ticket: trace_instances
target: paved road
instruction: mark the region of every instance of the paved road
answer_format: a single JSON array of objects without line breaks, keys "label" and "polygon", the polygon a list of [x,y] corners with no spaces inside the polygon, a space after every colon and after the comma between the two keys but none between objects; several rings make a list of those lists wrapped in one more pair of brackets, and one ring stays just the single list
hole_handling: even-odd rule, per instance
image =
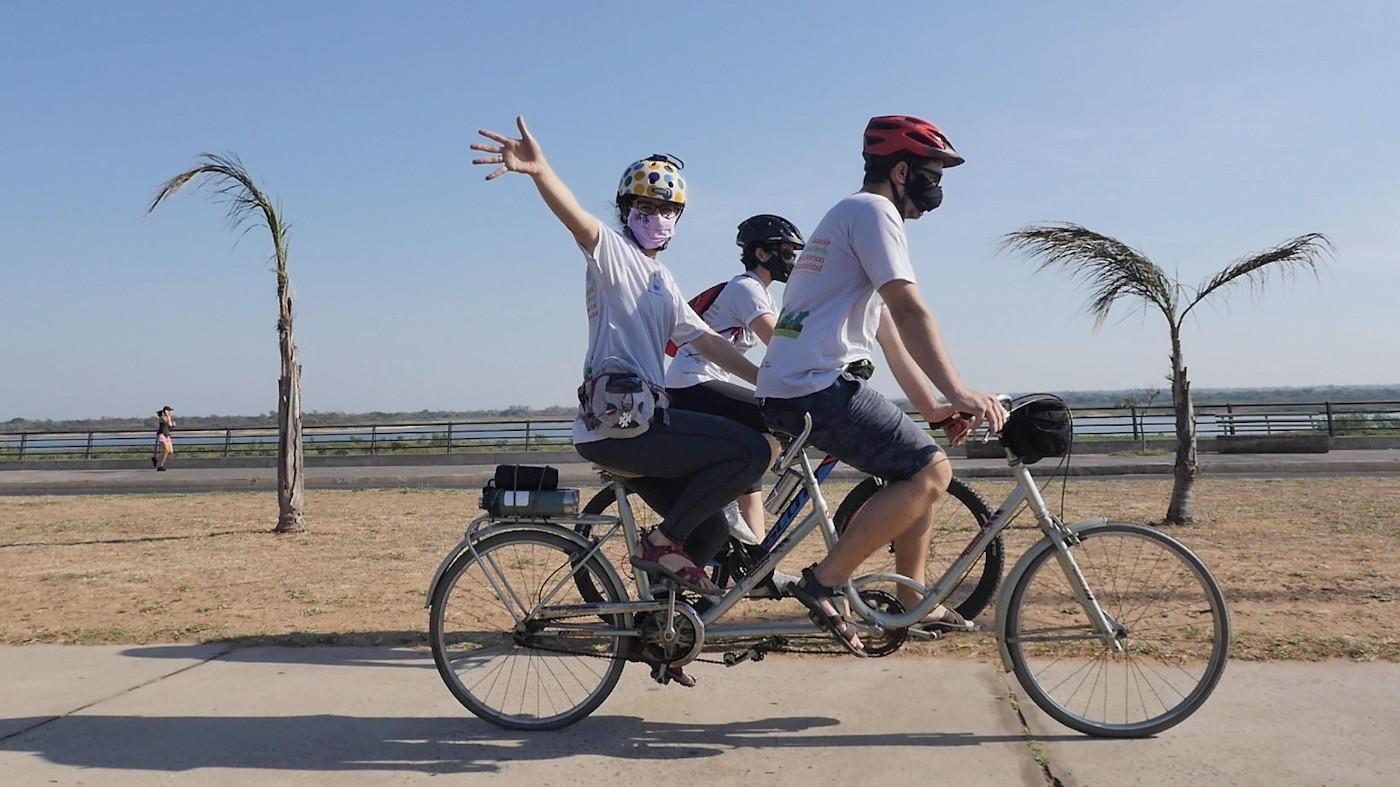
[{"label": "paved road", "polygon": [[[215,491],[268,491],[276,488],[275,468],[180,468],[176,462],[169,472],[157,473],[150,469],[92,470],[11,470],[0,472],[0,495],[29,494],[164,493]],[[1339,450],[1324,454],[1201,454],[1200,464],[1202,475],[1275,476],[1306,474],[1400,474],[1400,450]],[[307,487],[355,489],[417,487],[432,488],[479,488],[493,472],[494,466],[461,465],[439,466],[315,467],[306,468]],[[1169,455],[1146,457],[1089,454],[1073,456],[1069,469],[1072,475],[1093,476],[1170,475],[1174,458]],[[1008,472],[1004,460],[955,458],[955,472],[964,477],[1006,476]],[[574,463],[560,466],[562,479],[570,484],[597,480],[589,465]],[[1047,460],[1032,467],[1036,474],[1050,474],[1056,466]],[[842,465],[836,472],[836,478],[855,473]]]},{"label": "paved road", "polygon": [[697,689],[656,686],[635,664],[596,715],[563,732],[524,734],[497,729],[468,715],[444,689],[428,656],[404,650],[363,648],[244,648],[174,645],[141,647],[0,647],[5,689],[0,704],[0,779],[5,785],[409,785],[448,775],[471,784],[683,784],[1077,785],[1394,785],[1400,778],[1400,664],[1232,663],[1212,700],[1188,722],[1152,740],[1098,741],[1071,732],[1042,717],[992,664],[904,656],[868,661],[777,656],[735,668],[696,664]]}]

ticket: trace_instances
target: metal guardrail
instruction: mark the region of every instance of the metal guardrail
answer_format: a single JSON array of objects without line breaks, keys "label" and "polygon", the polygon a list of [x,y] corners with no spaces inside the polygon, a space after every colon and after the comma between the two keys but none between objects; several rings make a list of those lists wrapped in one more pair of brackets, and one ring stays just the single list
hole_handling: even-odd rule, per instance
[{"label": "metal guardrail", "polygon": [[[307,455],[355,455],[440,454],[568,450],[571,446],[572,418],[548,418],[513,420],[474,420],[409,424],[354,424],[303,426],[303,442]],[[1400,401],[1284,404],[1252,403],[1197,406],[1197,430],[1200,437],[1302,433],[1336,436],[1386,433],[1400,435]],[[96,430],[72,432],[0,432],[0,461],[38,461],[48,459],[137,458],[154,454],[154,428],[145,430]],[[1085,408],[1075,411],[1075,429],[1077,438],[1142,440],[1174,435],[1174,413],[1170,405],[1149,407]],[[178,455],[209,458],[276,456],[278,434],[275,427],[180,429],[175,432]]]},{"label": "metal guardrail", "polygon": [[[520,421],[460,421],[419,424],[354,424],[303,426],[303,445],[307,455],[371,455],[457,453],[508,451],[567,450],[571,445],[572,419],[533,419]],[[35,461],[50,459],[136,458],[155,455],[154,429],[144,430],[94,430],[83,432],[42,432],[0,433],[0,461]],[[232,428],[177,429],[174,435],[177,455],[212,458],[276,456],[279,431],[274,427]]]}]

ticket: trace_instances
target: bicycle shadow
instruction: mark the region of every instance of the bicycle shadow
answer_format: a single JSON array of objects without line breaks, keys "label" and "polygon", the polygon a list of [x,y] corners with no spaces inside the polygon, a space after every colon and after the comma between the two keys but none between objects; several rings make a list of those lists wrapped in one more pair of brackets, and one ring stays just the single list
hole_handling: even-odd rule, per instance
[{"label": "bicycle shadow", "polygon": [[179,772],[202,768],[449,773],[496,773],[512,762],[561,760],[577,756],[602,756],[621,760],[664,761],[716,757],[733,751],[870,747],[950,747],[1024,743],[1023,735],[992,735],[952,732],[808,733],[840,725],[838,720],[825,717],[782,717],[718,724],[659,722],[628,716],[596,716],[561,733],[506,731],[469,717],[411,718],[322,715],[244,717],[166,717],[75,715],[49,721],[42,717],[4,720],[21,724],[27,731],[0,741],[0,752],[28,753],[62,766]]},{"label": "bicycle shadow", "polygon": [[[191,659],[243,663],[272,663],[326,666],[355,666],[430,669],[434,667],[425,632],[405,630],[325,634],[301,633],[239,637],[189,644],[134,646],[121,651],[120,655],[129,658],[182,660]],[[212,645],[222,651],[211,657],[207,652]]]}]

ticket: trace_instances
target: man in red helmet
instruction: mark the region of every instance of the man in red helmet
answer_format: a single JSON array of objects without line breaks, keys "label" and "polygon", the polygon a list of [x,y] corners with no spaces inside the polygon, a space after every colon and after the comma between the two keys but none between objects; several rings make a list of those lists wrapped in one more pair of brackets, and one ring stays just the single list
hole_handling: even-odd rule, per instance
[{"label": "man in red helmet", "polygon": [[[933,512],[953,475],[948,457],[906,414],[867,384],[876,342],[910,402],[932,424],[964,412],[972,415],[970,422],[955,418],[945,430],[956,445],[983,420],[999,431],[1006,415],[993,395],[969,389],[962,381],[943,342],[935,318],[918,290],[903,222],[921,217],[942,203],[942,172],[965,161],[933,123],[911,116],[881,116],[870,119],[864,138],[865,177],[862,190],[839,201],[820,222],[797,262],[785,290],[783,307],[758,378],[757,392],[766,421],[775,429],[797,434],[805,411],[813,418],[812,444],[854,467],[890,482],[860,509],[831,553],[788,589],[848,650],[861,655],[864,647],[834,597],[866,558],[894,542],[897,572],[922,582]],[[930,625],[954,629],[971,627],[956,612],[940,606],[932,610]],[[911,606],[920,596],[901,586],[901,602]],[[938,403],[929,381],[949,399],[947,405]]]}]

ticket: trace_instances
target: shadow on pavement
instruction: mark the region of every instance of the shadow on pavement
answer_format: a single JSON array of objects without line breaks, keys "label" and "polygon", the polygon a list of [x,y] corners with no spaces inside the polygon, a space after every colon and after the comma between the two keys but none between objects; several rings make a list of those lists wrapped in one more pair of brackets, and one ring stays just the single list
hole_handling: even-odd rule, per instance
[{"label": "shadow on pavement", "polygon": [[[579,755],[605,756],[625,760],[668,760],[718,756],[732,750],[870,747],[951,747],[1024,742],[1022,735],[980,735],[951,732],[924,732],[855,734],[803,733],[839,725],[836,719],[821,717],[773,718],[724,724],[654,722],[628,716],[595,716],[562,732],[519,733],[500,729],[473,718],[370,718],[329,715],[254,717],[161,717],[72,715],[1,742],[0,751],[31,753],[57,764],[88,768],[134,769],[175,772],[203,768],[233,768],[450,773],[501,771],[513,761],[544,761]],[[6,720],[29,726],[43,723],[46,718]]]},{"label": "shadow on pavement", "polygon": [[226,662],[306,664],[311,665],[434,668],[426,633],[418,631],[379,631],[320,634],[306,633],[242,637],[179,645],[134,646],[120,652],[124,657],[154,659],[206,659],[207,655],[195,655],[211,646],[221,646],[228,649],[216,659]]}]

